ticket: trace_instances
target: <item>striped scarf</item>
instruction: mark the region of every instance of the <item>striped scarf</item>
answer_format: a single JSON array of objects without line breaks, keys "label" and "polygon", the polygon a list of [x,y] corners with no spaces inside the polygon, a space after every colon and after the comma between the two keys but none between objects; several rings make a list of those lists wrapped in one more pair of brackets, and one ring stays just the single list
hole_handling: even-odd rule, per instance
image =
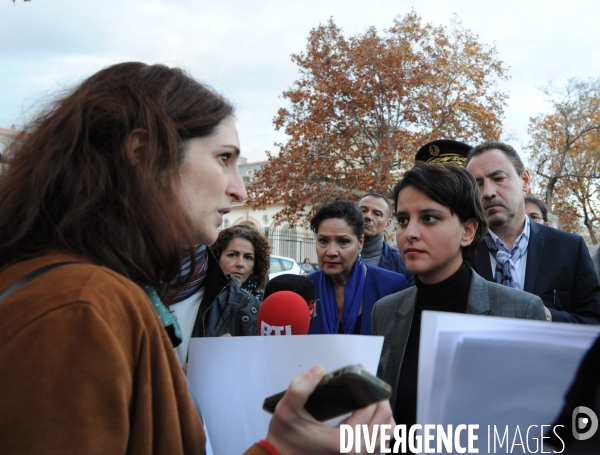
[{"label": "striped scarf", "polygon": [[[208,258],[207,247],[203,245],[197,249],[195,261],[196,263],[191,280],[183,287],[175,298],[174,303],[180,302],[192,296],[202,286],[207,275],[208,267]],[[181,275],[185,276],[190,273],[191,262],[191,258],[188,257],[182,264]]]},{"label": "striped scarf", "polygon": [[499,238],[494,241],[489,233],[484,238],[489,250],[495,257],[497,261],[495,272],[495,281],[500,284],[510,287],[519,289],[519,284],[515,278],[516,271],[514,263],[525,255],[527,251],[529,237],[526,232],[523,232],[516,241],[512,249],[509,250]]}]

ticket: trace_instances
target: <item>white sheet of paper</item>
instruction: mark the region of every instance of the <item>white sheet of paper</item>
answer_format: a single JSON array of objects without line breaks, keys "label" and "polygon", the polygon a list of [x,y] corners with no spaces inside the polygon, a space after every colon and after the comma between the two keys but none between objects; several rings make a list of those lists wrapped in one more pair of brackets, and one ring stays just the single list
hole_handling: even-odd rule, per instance
[{"label": "white sheet of paper", "polygon": [[445,406],[440,421],[447,424],[476,423],[482,425],[520,425],[525,427],[534,424],[551,425],[563,407],[563,395],[569,385],[585,351],[577,347],[510,340],[490,340],[469,338],[459,345],[450,377]]},{"label": "white sheet of paper", "polygon": [[316,364],[322,364],[327,372],[349,365],[361,363],[372,374],[376,373],[384,337],[357,335],[311,335],[304,336],[250,337],[191,338],[188,362],[188,377],[192,390],[200,404],[202,413],[215,454],[241,454],[254,443],[266,436],[271,415],[261,409],[265,398],[286,389],[293,378]]},{"label": "white sheet of paper", "polygon": [[508,435],[511,441],[518,428],[526,430],[529,425],[551,425],[562,407],[564,395],[573,379],[582,358],[600,333],[600,326],[593,326],[502,318],[424,311],[422,320],[419,361],[417,422],[421,424],[479,424],[481,437],[474,447],[487,452],[487,426],[504,431],[505,425],[509,427]]},{"label": "white sheet of paper", "polygon": [[[554,346],[567,346],[579,348],[582,356],[600,333],[600,326],[559,323],[551,323],[540,321],[439,312],[424,311],[422,319],[419,360],[417,410],[417,422],[422,423],[434,423],[439,421],[442,403],[446,402],[451,372],[455,359],[456,351],[460,343],[468,338],[492,340],[507,340],[544,343],[550,350]],[[555,364],[548,367],[556,368]]]}]

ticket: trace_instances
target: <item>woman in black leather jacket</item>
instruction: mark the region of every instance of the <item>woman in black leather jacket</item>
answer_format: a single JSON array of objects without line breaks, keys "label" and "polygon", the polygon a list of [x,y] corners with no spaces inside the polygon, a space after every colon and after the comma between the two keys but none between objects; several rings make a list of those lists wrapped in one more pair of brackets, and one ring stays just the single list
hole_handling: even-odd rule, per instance
[{"label": "woman in black leather jacket", "polygon": [[263,297],[263,289],[270,265],[270,256],[271,248],[266,237],[252,227],[244,225],[237,225],[220,231],[216,242],[210,248],[224,273],[238,279],[241,283],[243,289],[249,292],[261,302]]}]

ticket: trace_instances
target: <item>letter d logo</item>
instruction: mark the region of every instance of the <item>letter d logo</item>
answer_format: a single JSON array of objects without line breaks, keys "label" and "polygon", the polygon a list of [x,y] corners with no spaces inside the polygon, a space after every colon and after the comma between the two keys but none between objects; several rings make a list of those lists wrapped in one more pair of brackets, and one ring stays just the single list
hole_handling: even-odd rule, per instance
[{"label": "letter d logo", "polygon": [[[583,406],[578,406],[573,410],[572,417],[572,432],[575,439],[580,441],[589,439],[597,432],[598,426],[598,419],[594,411],[587,407]],[[591,421],[589,428],[586,432],[580,433],[581,430],[585,429]],[[584,414],[584,416],[580,416],[580,414]]]}]

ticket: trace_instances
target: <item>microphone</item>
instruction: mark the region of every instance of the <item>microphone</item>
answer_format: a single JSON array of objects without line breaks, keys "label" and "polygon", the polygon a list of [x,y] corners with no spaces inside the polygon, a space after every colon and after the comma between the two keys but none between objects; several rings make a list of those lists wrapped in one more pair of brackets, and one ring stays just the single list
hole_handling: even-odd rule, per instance
[{"label": "microphone", "polygon": [[279,291],[291,291],[301,296],[305,301],[309,308],[311,319],[314,315],[315,287],[311,280],[302,276],[289,274],[285,274],[276,277],[269,281],[266,286],[263,299],[266,299],[272,294]]},{"label": "microphone", "polygon": [[305,335],[308,333],[311,318],[308,305],[302,296],[292,291],[277,291],[265,298],[259,309],[257,317],[259,331],[262,336],[283,335]]}]

